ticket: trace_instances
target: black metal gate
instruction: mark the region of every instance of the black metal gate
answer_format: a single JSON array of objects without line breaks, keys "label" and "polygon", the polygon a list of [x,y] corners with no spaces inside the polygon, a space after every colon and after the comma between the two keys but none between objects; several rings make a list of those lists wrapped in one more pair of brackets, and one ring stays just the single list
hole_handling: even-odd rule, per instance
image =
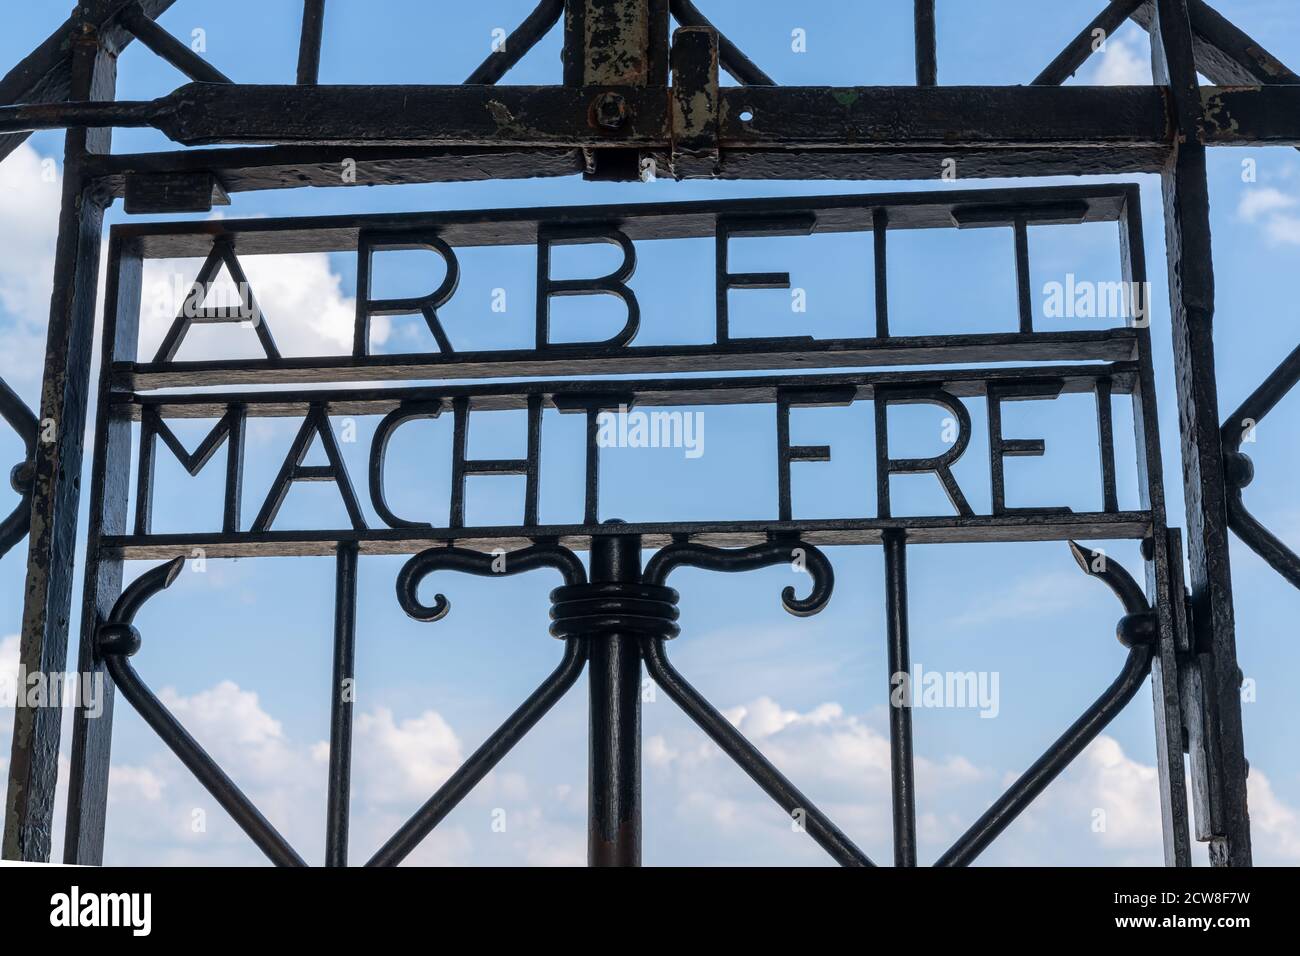
[{"label": "black metal gate", "polygon": [[[1105,186],[296,220],[115,226],[111,238],[84,633],[124,695],[273,862],[300,866],[303,861],[159,701],[128,661],[142,646],[131,621],[141,605],[171,583],[192,553],[206,558],[336,555],[337,569],[327,863],[346,863],[352,703],[344,691],[353,676],[357,563],[367,554],[410,554],[395,584],[400,606],[416,620],[438,621],[451,607],[442,595],[426,605],[416,590],[436,570],[503,576],[550,567],[564,582],[552,592],[550,633],[564,642],[559,666],[368,862],[399,863],[589,668],[589,860],[594,866],[640,862],[640,720],[642,663],[659,686],[839,863],[869,865],[872,861],[705,699],[671,663],[666,647],[684,629],[668,579],[682,565],[730,572],[789,563],[812,578],[806,598],[787,587],[780,601],[795,616],[815,615],[832,596],[833,568],[819,545],[881,545],[885,554],[890,693],[895,676],[910,671],[906,560],[908,543],[1068,540],[1081,568],[1113,589],[1122,604],[1118,677],[1049,749],[937,862],[955,866],[971,862],[1113,718],[1154,671],[1168,860],[1189,862],[1187,813],[1182,779],[1179,700],[1162,679],[1187,639],[1173,612],[1172,554],[1162,497],[1137,191],[1127,186]],[[759,403],[773,408],[778,493],[769,520],[620,522],[601,511],[599,433],[602,417],[640,409]],[[860,339],[736,338],[728,327],[727,296],[730,289],[789,287],[788,274],[730,272],[729,237],[857,232],[873,237],[876,305]],[[1018,330],[921,337],[891,332],[886,264],[891,232],[919,228],[1007,229],[1017,241]],[[235,307],[202,304],[221,265],[245,283],[240,256],[306,250],[356,254],[358,299],[352,355],[285,359],[273,343],[276,317],[261,315],[251,285]],[[1005,401],[1053,399],[1069,392],[1095,396],[1101,497],[1088,512],[1007,506],[1002,463],[1008,456],[1043,454],[1043,441],[1003,437],[1000,410]],[[1128,323],[1089,331],[1045,332],[1033,329],[1026,234],[1033,225],[1115,222]],[[436,317],[458,280],[457,250],[484,244],[534,244],[539,265],[534,349],[458,352]],[[876,514],[855,518],[800,520],[791,503],[791,467],[831,459],[831,448],[790,443],[791,409],[872,402],[876,419]],[[714,343],[695,346],[638,346],[639,305],[630,287],[638,242],[709,237],[716,242]],[[406,422],[448,414],[454,418],[449,523],[441,528],[397,516],[385,498],[384,472],[390,438]],[[151,527],[154,463],[164,447],[194,476],[224,448],[226,472],[222,526],[207,533],[156,534]],[[579,525],[539,522],[542,418],[552,413],[586,416],[585,516]],[[203,259],[192,290],[156,353],[143,362],[136,357],[143,260],[154,257]],[[301,426],[259,513],[250,520],[240,513],[246,423],[264,415],[301,420]],[[895,865],[917,864],[910,701],[890,708]],[[553,296],[614,295],[627,305],[625,328],[606,342],[552,344],[548,319]],[[445,261],[446,277],[429,296],[401,300],[372,298],[369,269],[376,250],[430,249]],[[944,453],[923,460],[891,457],[888,408],[913,403],[935,404],[953,416],[958,429]],[[523,523],[505,528],[465,524],[465,487],[473,475],[525,475]],[[277,525],[277,512],[295,482],[329,481],[340,494],[351,525],[334,531],[296,531]],[[252,360],[177,361],[184,336],[198,322],[253,323],[266,356]],[[992,511],[977,515],[951,470],[971,441],[970,399],[988,403]],[[469,425],[480,411],[503,409],[527,412],[527,455],[519,460],[468,458]],[[369,527],[337,443],[331,416],[378,417],[369,454],[368,493],[382,526]],[[425,354],[370,355],[368,330],[372,314],[422,314],[441,350]],[[1132,395],[1141,508],[1121,511],[1116,484],[1113,397]],[[613,274],[589,279],[552,279],[550,249],[556,243],[613,243],[624,257]],[[891,512],[890,477],[931,473],[949,495],[953,514],[897,517]],[[899,364],[922,369],[810,374],[515,380],[547,372],[666,373]],[[1141,539],[1147,560],[1145,592],[1123,568],[1073,539]],[[348,388],[348,380],[503,377],[507,384]],[[192,453],[179,442],[168,422],[210,420],[213,428]],[[169,558],[119,594],[122,561]],[[135,421],[140,449],[133,495],[129,471]],[[302,464],[317,440],[329,464]],[[1027,362],[1019,367],[956,368],[974,362]],[[576,551],[590,550],[589,571]]]},{"label": "black metal gate", "polygon": [[[509,574],[544,566],[560,572],[551,632],[565,641],[560,667],[371,862],[395,862],[446,812],[591,664],[591,859],[595,863],[635,863],[639,852],[638,677],[642,663],[673,699],[840,862],[868,861],[668,663],[665,648],[679,627],[669,572],[691,564],[727,571],[795,560],[813,580],[806,598],[787,591],[783,603],[796,614],[816,612],[830,596],[829,544],[880,544],[886,552],[890,670],[907,670],[906,548],[911,543],[1104,537],[1143,541],[1145,589],[1105,556],[1072,544],[1085,572],[1100,578],[1121,598],[1120,642],[1128,649],[1115,683],[939,862],[968,863],[1127,702],[1150,670],[1154,697],[1167,862],[1190,862],[1182,760],[1190,755],[1195,834],[1216,864],[1250,865],[1245,759],[1227,533],[1230,527],[1292,583],[1300,584],[1300,558],[1249,515],[1240,492],[1252,477],[1240,447],[1246,433],[1300,380],[1299,348],[1224,423],[1219,420],[1213,349],[1214,296],[1205,154],[1211,146],[1300,145],[1300,78],[1202,0],[1110,0],[1027,87],[939,87],[935,0],[914,0],[916,86],[779,87],[688,0],[545,0],[461,86],[328,86],[318,84],[325,0],[304,0],[296,84],[239,85],[156,24],[173,0],[84,0],[64,25],[0,81],[0,159],[34,129],[68,128],[54,292],[39,414],[33,414],[6,388],[0,412],[20,433],[27,459],[14,471],[22,502],[0,527],[0,550],[30,531],[21,664],[30,671],[62,672],[65,662],[103,212],[118,197],[129,213],[208,211],[231,191],[580,174],[626,182],[653,171],[679,178],[932,179],[1158,172],[1162,178],[1188,531],[1189,596],[1184,594],[1178,533],[1167,528],[1155,419],[1149,332],[1140,324],[1074,334],[1034,330],[1029,302],[1027,229],[1046,222],[1118,221],[1125,284],[1144,290],[1145,271],[1135,190],[1126,186],[458,214],[129,226],[114,229],[109,268],[79,671],[103,670],[276,862],[302,862],[157,701],[127,661],[140,648],[131,620],[193,547],[212,557],[333,554],[338,562],[335,681],[352,673],[357,562],[368,553],[411,554],[397,587],[402,606],[418,619],[437,620],[447,602],[426,606],[416,597],[419,580],[436,569]],[[727,289],[769,287],[782,275],[730,273],[726,237],[854,230],[874,235],[874,268],[882,276],[890,233],[920,226],[1010,228],[1017,244],[1018,328],[983,335],[908,337],[890,329],[886,283],[878,282],[874,326],[861,339],[740,339],[727,324]],[[424,245],[444,257],[448,288],[417,300],[368,301],[363,293],[352,355],[301,360],[279,355],[272,328],[258,323],[264,359],[188,364],[175,358],[192,322],[248,319],[253,300],[180,315],[156,356],[135,355],[141,268],[144,258],[204,256],[200,287],[222,267],[240,275],[240,256],[283,250],[356,250],[363,280],[370,251]],[[769,520],[619,524],[601,521],[596,434],[602,414],[639,405],[772,404],[780,492]],[[349,475],[335,448],[327,465],[305,465],[303,455],[314,440],[331,450],[330,416],[382,415],[382,436],[411,418],[451,415],[456,426],[448,528],[417,525],[389,509],[383,495],[383,442],[370,460],[370,497],[382,527],[367,527]],[[1083,392],[1096,395],[1102,499],[1088,514],[1006,508],[1001,458],[1042,449],[999,434],[1001,402]],[[456,249],[470,244],[536,243],[540,293],[535,348],[501,353],[457,353],[436,315],[451,290]],[[875,406],[878,474],[876,514],[834,521],[801,520],[792,511],[789,470],[830,451],[789,443],[790,408],[870,402]],[[636,303],[625,282],[635,265],[634,242],[675,236],[715,236],[719,253],[714,341],[709,346],[638,346]],[[19,706],[9,771],[4,857],[46,860],[49,855],[61,719],[59,706]],[[150,527],[151,471],[159,440],[194,474],[223,449],[228,457],[222,529],[195,535],[154,534]],[[112,722],[76,714],[65,857],[70,862],[101,862]],[[545,414],[585,414],[588,439],[584,520],[569,526],[538,523],[539,425]],[[251,522],[239,513],[245,423],[254,415],[302,420],[272,493]],[[1152,37],[1153,86],[1061,87],[1104,37],[1131,18]],[[627,323],[611,341],[559,348],[548,340],[551,295],[614,294],[628,303]],[[937,403],[961,423],[956,446],[930,459],[891,459],[887,407],[896,403]],[[134,38],[195,81],[154,102],[113,102],[116,56]],[[988,402],[994,512],[975,514],[949,470],[971,429],[961,403]],[[464,525],[464,482],[479,473],[527,477],[524,522],[511,528]],[[332,482],[348,507],[351,527],[306,533],[276,526],[281,500],[298,480]],[[911,728],[907,708],[891,708],[895,863],[915,863]],[[467,430],[476,410],[525,409],[528,453],[505,461],[466,457]],[[329,864],[346,861],[350,706],[334,700],[330,755]],[[435,355],[388,357],[368,354],[366,323],[386,310],[422,314],[441,349]],[[547,254],[555,242],[615,242],[624,265],[612,275],[576,283],[550,279]],[[1131,394],[1141,504],[1120,511],[1116,488],[1111,397]],[[563,22],[563,84],[539,88],[496,84],[550,28]],[[954,514],[893,517],[889,507],[890,474],[929,473],[949,492]],[[153,126],[186,146],[234,148],[112,154],[109,133],[116,126]],[[544,376],[882,367],[883,371],[674,378],[529,380]],[[351,388],[362,379],[511,377],[513,384]],[[191,453],[166,422],[199,417],[217,424]],[[122,590],[126,558],[166,562]],[[132,515],[131,445],[139,439]],[[235,385],[280,390],[185,391]]]}]

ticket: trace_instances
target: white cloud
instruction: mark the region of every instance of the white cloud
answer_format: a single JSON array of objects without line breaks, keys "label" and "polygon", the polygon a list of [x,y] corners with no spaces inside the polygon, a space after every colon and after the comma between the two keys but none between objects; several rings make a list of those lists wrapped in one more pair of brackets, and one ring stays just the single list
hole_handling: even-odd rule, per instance
[{"label": "white cloud", "polygon": [[0,375],[24,396],[33,395],[39,382],[53,278],[54,255],[61,199],[61,174],[25,142],[0,163],[0,307],[9,319],[3,331],[5,346],[0,352]]},{"label": "white cloud", "polygon": [[373,712],[359,715],[356,721],[357,753],[362,757],[357,779],[367,790],[368,797],[376,802],[403,801],[423,802],[436,791],[465,759],[457,736],[443,717],[433,710],[427,710],[415,718],[397,721],[389,708],[380,707]]},{"label": "white cloud", "polygon": [[1289,215],[1275,215],[1265,225],[1266,234],[1270,240],[1276,243],[1291,244],[1300,244],[1300,217]]},{"label": "white cloud", "polygon": [[1264,215],[1291,208],[1297,204],[1297,199],[1273,187],[1259,186],[1250,186],[1242,192],[1238,207],[1238,214],[1245,221],[1254,222]]},{"label": "white cloud", "polygon": [[1139,42],[1111,36],[1106,42],[1105,49],[1096,55],[1096,62],[1088,82],[1092,85],[1150,85],[1152,81],[1151,65],[1147,52]]},{"label": "white cloud", "polygon": [[1248,803],[1254,853],[1257,862],[1266,865],[1300,865],[1300,815],[1277,796],[1266,776],[1256,768],[1252,767],[1247,779]]},{"label": "white cloud", "polygon": [[[355,319],[355,299],[342,293],[342,277],[332,270],[329,256],[323,252],[240,257],[240,263],[279,349],[285,356],[337,355],[351,352]],[[141,356],[151,358],[173,321],[201,265],[201,260],[163,260],[149,260],[144,271],[141,317]],[[213,324],[192,326],[177,356],[181,359],[262,357],[263,352],[250,325]],[[214,303],[236,302],[234,286],[223,267],[209,294]],[[387,339],[391,325],[385,317],[374,317],[371,324],[373,342],[381,343]]]}]

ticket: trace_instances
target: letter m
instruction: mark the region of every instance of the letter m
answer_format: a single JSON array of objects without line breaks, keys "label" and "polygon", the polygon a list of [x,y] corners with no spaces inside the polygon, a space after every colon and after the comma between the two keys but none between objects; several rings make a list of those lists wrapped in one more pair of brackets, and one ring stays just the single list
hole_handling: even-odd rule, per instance
[{"label": "letter m", "polygon": [[135,534],[141,536],[151,534],[154,474],[157,440],[161,438],[190,476],[196,476],[206,465],[223,443],[228,440],[227,462],[223,517],[223,533],[232,533],[239,530],[242,489],[245,408],[240,405],[231,406],[193,452],[188,452],[165,422],[157,408],[146,405],[142,413],[140,450],[138,471]]}]

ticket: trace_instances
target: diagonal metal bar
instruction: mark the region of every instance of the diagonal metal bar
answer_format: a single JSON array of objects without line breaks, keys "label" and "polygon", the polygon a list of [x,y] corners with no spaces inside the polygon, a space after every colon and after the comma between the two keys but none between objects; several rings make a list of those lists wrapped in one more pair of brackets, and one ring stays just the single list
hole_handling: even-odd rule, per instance
[{"label": "diagonal metal bar", "polygon": [[735,79],[743,85],[773,86],[777,84],[771,77],[749,59],[745,53],[717,29],[708,18],[701,13],[691,0],[670,0],[670,12],[679,25],[685,27],[699,27],[711,29],[717,33],[720,65]]},{"label": "diagonal metal bar", "polygon": [[[72,95],[73,79],[74,38],[84,36],[83,29],[89,19],[92,30],[98,30],[101,45],[112,54],[119,54],[134,38],[132,34],[114,21],[122,7],[135,4],[137,0],[100,0],[96,3],[84,3],[41,44],[0,79],[0,105],[21,103],[44,104],[65,101]],[[176,0],[138,0],[146,15],[156,18],[168,9]],[[0,161],[28,137],[26,132],[0,136]]]},{"label": "diagonal metal bar", "polygon": [[178,557],[145,573],[126,590],[116,604],[108,621],[99,631],[100,650],[115,685],[164,742],[271,861],[280,866],[306,866],[305,862],[238,787],[147,686],[126,659],[140,647],[140,635],[131,624],[136,614],[149,598],[172,584],[186,559]]},{"label": "diagonal metal bar", "polygon": [[480,747],[452,775],[438,790],[367,862],[366,866],[392,866],[400,863],[542,718],[571,688],[584,669],[587,656],[583,642],[576,637],[566,640],[564,655],[559,665]]},{"label": "diagonal metal bar", "polygon": [[1075,73],[1079,68],[1096,50],[1097,31],[1101,30],[1103,41],[1114,33],[1146,0],[1110,0],[1106,7],[1073,39],[1033,81],[1031,85],[1059,85]]},{"label": "diagonal metal bar", "polygon": [[231,84],[232,80],[159,25],[137,3],[123,8],[119,21],[149,49],[195,81]]},{"label": "diagonal metal bar", "polygon": [[[568,638],[561,663],[506,720],[369,860],[366,866],[392,866],[401,862],[573,686],[588,660],[585,645],[579,638]],[[437,593],[431,606],[420,601],[417,592],[421,580],[437,570],[451,570],[483,576],[511,575],[542,567],[558,569],[569,586],[586,583],[586,572],[580,561],[569,549],[554,544],[540,544],[500,555],[486,554],[453,547],[427,549],[408,560],[399,573],[396,585],[399,604],[411,618],[429,623],[443,619],[451,608],[445,596]]]},{"label": "diagonal metal bar", "polygon": [[1253,516],[1245,506],[1242,493],[1253,477],[1253,466],[1249,457],[1240,450],[1247,435],[1253,434],[1259,423],[1300,381],[1300,346],[1297,346],[1243,403],[1225,421],[1221,429],[1229,527],[1254,551],[1293,585],[1300,589],[1300,557]]},{"label": "diagonal metal bar", "polygon": [[[642,656],[653,679],[683,711],[789,815],[800,814],[808,834],[841,865],[872,866],[873,862],[677,671],[667,658],[664,645],[666,637],[647,634],[641,640]],[[741,549],[731,550],[684,542],[672,544],[658,551],[647,564],[642,581],[660,587],[675,568],[687,566],[730,573],[789,563],[804,567],[813,576],[813,588],[808,598],[795,599],[793,587],[783,589],[782,602],[787,611],[797,616],[809,616],[823,609],[833,590],[833,568],[820,550],[797,539],[785,539]]]},{"label": "diagonal metal bar", "polygon": [[936,862],[935,866],[965,866],[970,864],[1100,733],[1134,696],[1145,681],[1151,667],[1156,630],[1154,616],[1139,585],[1123,568],[1102,554],[1070,542],[1072,552],[1084,572],[1101,580],[1117,594],[1127,610],[1116,631],[1120,641],[1130,649],[1120,674],[1083,714],[1046,751]]},{"label": "diagonal metal bar", "polygon": [[642,655],[649,673],[670,698],[770,797],[790,815],[801,814],[807,833],[842,866],[874,866],[873,862],[819,809],[801,792],[748,740],[681,675],[666,657],[663,638],[645,637],[642,641]]},{"label": "diagonal metal bar", "polygon": [[492,51],[489,55],[465,80],[465,84],[495,84],[529,52],[559,21],[564,11],[564,0],[542,0],[538,5],[505,40],[499,48]]},{"label": "diagonal metal bar", "polygon": [[[1214,83],[1226,86],[1264,84],[1300,85],[1300,77],[1265,49],[1261,44],[1234,25],[1203,0],[1188,0],[1187,5],[1192,32],[1196,68]],[[1155,18],[1154,2],[1146,0],[1132,14],[1134,21],[1150,32]]]}]

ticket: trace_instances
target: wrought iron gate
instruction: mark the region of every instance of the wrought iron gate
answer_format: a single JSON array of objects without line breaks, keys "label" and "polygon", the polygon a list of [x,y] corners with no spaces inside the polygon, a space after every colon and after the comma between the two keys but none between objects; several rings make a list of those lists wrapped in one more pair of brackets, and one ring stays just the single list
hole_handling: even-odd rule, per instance
[{"label": "wrought iron gate", "polygon": [[[1112,0],[1028,87],[938,87],[934,0],[915,0],[916,87],[778,87],[688,0],[547,0],[460,86],[386,88],[318,85],[324,0],[305,0],[296,86],[240,86],[153,22],[172,0],[86,0],[51,38],[0,82],[0,158],[33,129],[69,128],[55,288],[39,416],[0,390],[0,410],[28,447],[13,480],[24,499],[0,529],[0,548],[31,532],[22,655],[29,670],[63,670],[103,209],[120,197],[129,212],[205,211],[237,190],[335,184],[338,163],[350,160],[365,183],[400,183],[582,173],[586,178],[633,180],[649,167],[683,178],[935,178],[950,160],[965,177],[1151,172],[1162,174],[1189,535],[1190,597],[1183,595],[1182,548],[1164,513],[1149,330],[1142,326],[1056,334],[1033,329],[1026,234],[1033,224],[1116,220],[1126,285],[1141,291],[1146,278],[1135,189],[1121,186],[437,215],[123,226],[112,230],[79,669],[108,671],[120,689],[273,861],[303,862],[153,696],[127,659],[142,647],[133,615],[173,579],[190,547],[212,556],[336,555],[335,683],[353,668],[356,566],[365,554],[411,554],[396,587],[404,610],[420,620],[438,620],[448,603],[422,604],[415,589],[434,570],[511,574],[544,567],[560,572],[550,631],[564,642],[560,666],[370,862],[398,862],[589,667],[592,713],[590,862],[633,863],[640,858],[638,680],[641,663],[680,706],[839,862],[870,862],[674,670],[665,649],[681,625],[668,575],[683,564],[728,571],[793,561],[812,574],[810,595],[782,594],[787,611],[813,614],[829,600],[833,577],[822,544],[881,544],[886,558],[890,671],[908,669],[907,543],[1130,538],[1143,541],[1145,588],[1105,556],[1071,543],[1082,568],[1113,589],[1124,607],[1117,634],[1127,651],[1116,681],[938,862],[971,861],[1152,676],[1167,862],[1190,862],[1183,752],[1190,754],[1195,832],[1217,864],[1251,863],[1227,534],[1229,526],[1293,583],[1300,583],[1300,559],[1247,512],[1241,492],[1252,476],[1241,439],[1300,379],[1298,348],[1224,424],[1218,419],[1211,330],[1214,303],[1205,158],[1211,145],[1300,145],[1300,78],[1201,0]],[[727,237],[852,230],[873,234],[875,271],[883,277],[890,231],[918,227],[1006,228],[1015,236],[1019,313],[1014,331],[918,338],[890,329],[887,284],[878,280],[874,327],[846,340],[739,338],[728,327],[727,290],[779,285],[782,275],[729,272]],[[422,299],[372,300],[362,292],[351,356],[282,358],[270,324],[257,324],[264,359],[190,364],[175,358],[192,322],[248,319],[257,304],[182,314],[150,361],[135,355],[142,261],[157,256],[205,256],[200,287],[223,267],[240,276],[240,256],[307,248],[357,251],[361,283],[374,250],[429,247],[448,264],[445,286]],[[621,408],[754,403],[774,406],[780,493],[770,520],[617,524],[600,520],[597,433],[602,415]],[[1095,394],[1102,501],[1088,514],[1008,508],[1002,488],[1002,457],[1040,453],[1042,443],[1000,436],[1001,402]],[[458,353],[436,314],[453,290],[457,247],[536,242],[540,288],[534,349]],[[791,408],[873,402],[877,427],[877,514],[814,522],[794,515],[788,478],[793,464],[827,460],[829,448],[790,444]],[[627,286],[638,240],[713,235],[718,252],[715,340],[707,346],[636,346],[637,305]],[[383,497],[384,441],[406,421],[449,414],[454,418],[453,496],[447,528],[427,527],[394,514]],[[19,707],[6,811],[5,857],[48,858],[59,738],[59,707]],[[152,531],[150,481],[160,441],[194,475],[224,448],[227,492],[221,530],[193,536]],[[101,862],[111,722],[76,714],[65,857],[72,862]],[[543,415],[587,416],[586,515],[573,525],[541,524],[536,499]],[[1103,36],[1131,17],[1152,32],[1155,87],[1060,88]],[[301,418],[300,432],[267,501],[250,523],[239,511],[245,424],[253,416]],[[551,295],[614,294],[627,304],[626,326],[608,342],[555,346],[547,330]],[[928,459],[891,459],[887,437],[890,404],[937,403],[962,423],[955,448]],[[111,103],[116,54],[134,38],[197,81],[153,102]],[[970,436],[963,399],[989,405],[993,511],[976,515],[949,469]],[[369,527],[331,434],[331,414],[383,416],[369,468],[369,497],[383,527]],[[890,708],[896,864],[916,863],[910,713]],[[465,525],[465,481],[477,474],[525,475],[524,521],[510,528]],[[347,506],[351,527],[323,533],[276,527],[282,499],[297,481],[332,482]],[[529,452],[520,460],[467,458],[467,430],[476,410],[526,409]],[[333,700],[327,863],[345,863],[351,711]],[[371,314],[422,313],[440,351],[426,356],[371,356],[366,331]],[[1142,499],[1135,512],[1118,508],[1111,398],[1132,395]],[[622,247],[622,269],[589,281],[551,280],[547,258],[554,243],[600,241]],[[494,85],[540,37],[563,19],[564,84],[547,88]],[[890,474],[931,473],[949,494],[955,515],[893,517],[889,503]],[[147,154],[110,154],[110,127],[152,125],[183,144],[274,144]],[[528,376],[733,372],[858,366],[882,371],[702,378],[527,380]],[[349,381],[511,377],[513,384],[351,389]],[[217,422],[195,452],[186,450],[166,423],[189,417]],[[122,590],[123,560],[166,561]],[[160,389],[252,385],[280,390],[176,393]],[[329,465],[303,464],[314,440],[326,447]],[[141,447],[131,515],[131,444]],[[50,440],[39,440],[38,421],[60,423]],[[720,68],[743,85],[721,87]],[[955,368],[998,361],[1021,367]]]},{"label": "wrought iron gate", "polygon": [[[814,615],[832,596],[833,570],[820,545],[870,544],[886,550],[890,676],[910,671],[906,557],[908,543],[1068,540],[1082,569],[1115,590],[1124,611],[1117,633],[1127,652],[1115,680],[1054,744],[938,861],[967,864],[1099,733],[1153,672],[1162,759],[1169,862],[1188,862],[1189,847],[1181,762],[1179,698],[1163,684],[1186,640],[1172,612],[1171,552],[1162,496],[1137,190],[1106,186],[319,219],[114,226],[96,440],[84,640],[95,646],[116,686],[273,862],[291,866],[304,862],[150,691],[129,660],[143,644],[131,621],[142,604],[170,584],[188,559],[333,554],[337,569],[327,861],[346,862],[352,701],[344,692],[353,675],[357,562],[367,554],[411,554],[396,582],[397,599],[410,617],[433,623],[450,611],[444,596],[424,604],[416,589],[434,571],[509,575],[546,567],[564,581],[552,593],[551,634],[564,642],[560,665],[370,860],[371,865],[400,862],[589,668],[589,862],[631,865],[640,861],[640,706],[642,661],[660,687],[840,864],[871,864],[869,858],[719,713],[670,662],[666,646],[685,628],[668,577],[682,565],[729,572],[790,563],[812,576],[808,597],[787,588],[781,602],[792,615]],[[628,409],[757,404],[774,409],[778,495],[769,520],[618,522],[601,509],[599,429]],[[785,273],[734,273],[727,261],[731,236],[859,232],[873,237],[876,303],[860,339],[738,338],[728,326],[728,291],[789,286]],[[1016,238],[1019,308],[1005,320],[1019,330],[917,337],[890,330],[887,264],[890,233],[915,228],[1007,229]],[[274,345],[274,326],[295,319],[262,314],[239,257],[306,250],[355,253],[360,279],[352,354],[285,359]],[[1008,506],[1003,477],[1005,457],[1043,453],[1043,441],[1002,436],[1003,402],[1053,399],[1068,392],[1095,396],[1101,497],[1090,512]],[[1046,333],[1032,328],[1027,232],[1034,225],[1110,221],[1125,280],[1127,326]],[[459,248],[522,243],[535,245],[539,266],[534,349],[459,352],[436,316],[457,285]],[[872,402],[876,426],[877,513],[859,518],[803,520],[793,512],[792,465],[830,460],[831,448],[790,443],[791,409]],[[630,286],[638,242],[711,237],[716,243],[714,343],[695,346],[638,346],[639,305]],[[444,528],[398,516],[385,498],[385,461],[391,437],[407,422],[448,414],[454,419],[449,520]],[[205,533],[158,533],[151,527],[154,463],[164,447],[194,476],[224,448],[226,472],[222,527]],[[586,417],[585,507],[577,525],[539,521],[542,417],[573,413]],[[203,260],[193,287],[154,356],[137,360],[143,260],[155,257]],[[261,415],[301,419],[301,426],[264,503],[251,521],[240,513],[246,423]],[[598,344],[552,343],[548,317],[553,296],[614,295],[628,311],[623,331]],[[890,707],[895,864],[917,864],[910,704]],[[379,250],[419,248],[435,252],[447,270],[439,288],[422,298],[372,298],[370,263]],[[890,456],[889,406],[930,403],[956,417],[952,446],[927,459]],[[466,524],[465,487],[473,475],[525,475],[523,521],[507,528]],[[175,357],[188,331],[198,322],[252,323],[265,355],[251,360],[181,361]],[[300,481],[330,482],[343,500],[350,526],[331,531],[287,529],[276,523],[281,504]],[[971,441],[968,399],[988,405],[992,511],[977,515],[951,470]],[[519,460],[468,458],[469,425],[481,410],[525,410],[528,454]],[[369,451],[368,498],[382,525],[370,527],[338,446],[330,416],[379,417]],[[1113,397],[1132,395],[1142,503],[1137,511],[1120,510],[1115,465]],[[369,355],[371,315],[421,314],[440,350],[421,354]],[[556,243],[613,243],[623,257],[614,273],[589,279],[552,279],[549,254]],[[549,371],[662,373],[905,364],[922,369],[766,376],[516,379]],[[892,474],[932,474],[952,501],[952,515],[895,515],[889,498]],[[1071,538],[1144,540],[1148,594],[1117,563]],[[506,384],[346,388],[348,380],[502,377]],[[204,301],[221,266],[242,283],[240,304],[213,308]],[[215,422],[194,452],[183,447],[168,422],[195,418]],[[122,561],[166,559],[119,595]],[[129,478],[133,423],[139,421],[139,455],[133,495]],[[955,368],[971,362],[1028,362],[1020,367]],[[302,463],[318,441],[329,464]],[[590,550],[589,571],[574,550]],[[658,549],[642,567],[642,549]]]}]

